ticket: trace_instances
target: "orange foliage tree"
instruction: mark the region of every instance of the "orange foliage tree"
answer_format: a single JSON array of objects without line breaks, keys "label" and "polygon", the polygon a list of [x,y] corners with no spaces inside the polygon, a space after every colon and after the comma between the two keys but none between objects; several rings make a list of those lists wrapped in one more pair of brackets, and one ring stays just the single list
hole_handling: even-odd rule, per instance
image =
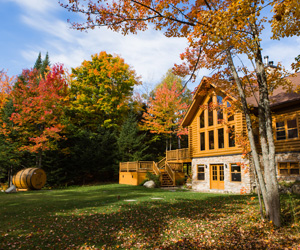
[{"label": "orange foliage tree", "polygon": [[[62,123],[63,113],[63,107],[67,93],[67,85],[64,76],[64,71],[62,65],[54,65],[46,75],[43,78],[36,69],[30,70],[24,70],[21,78],[20,76],[12,92],[13,103],[15,109],[10,118],[14,125],[14,129],[18,131],[20,147],[19,148],[20,151],[28,151],[37,154],[37,167],[41,167],[42,161],[42,152],[49,150],[54,149],[56,145],[56,141],[60,140],[62,137],[60,133],[64,127]],[[11,131],[7,127],[8,135]]]},{"label": "orange foliage tree", "polygon": [[17,79],[13,76],[14,77],[9,77],[6,72],[2,70],[1,72],[0,70],[0,109],[3,109],[4,105],[6,104],[9,99],[12,88],[13,85],[16,80]]},{"label": "orange foliage tree", "polygon": [[[286,1],[274,0],[259,0],[253,1],[243,0],[147,0],[92,1],[68,0],[69,4],[61,4],[69,10],[87,15],[86,23],[73,23],[73,27],[80,30],[104,26],[124,34],[133,33],[145,30],[150,26],[157,30],[162,30],[167,37],[185,37],[189,45],[185,52],[181,56],[183,63],[175,67],[178,74],[182,76],[190,74],[195,78],[195,71],[203,67],[214,70],[215,85],[223,85],[223,89],[234,89],[238,95],[241,109],[245,115],[252,159],[262,193],[265,207],[266,217],[276,225],[280,227],[280,204],[277,179],[276,178],[275,150],[272,127],[272,118],[269,98],[278,81],[272,82],[268,81],[268,74],[263,62],[261,40],[260,36],[263,30],[263,23],[269,20],[272,24],[274,38],[279,38],[283,36],[299,35],[299,1],[291,0]],[[257,91],[258,115],[258,124],[261,149],[257,149],[254,138],[253,121],[250,108],[247,102],[247,98],[253,91]],[[273,8],[274,16],[262,17],[261,12],[269,7]],[[240,55],[252,65],[251,69],[246,69],[244,61],[240,60]],[[260,150],[264,169],[264,174],[261,167],[259,152]],[[233,83],[234,87],[228,85]],[[228,81],[229,77],[233,81]]]},{"label": "orange foliage tree", "polygon": [[75,123],[80,124],[80,126],[88,128],[92,131],[99,127],[109,127],[120,126],[126,113],[129,109],[128,104],[133,91],[133,86],[140,84],[139,79],[136,75],[135,71],[118,56],[113,56],[103,51],[98,54],[92,55],[90,61],[84,61],[79,67],[72,69],[71,79],[70,100],[70,110],[76,114]]},{"label": "orange foliage tree", "polygon": [[[150,97],[149,99],[147,112],[143,114],[143,123],[142,128],[145,130],[150,130],[151,133],[164,134],[170,135],[169,137],[170,139],[172,134],[181,135],[187,134],[187,130],[181,127],[180,123],[183,118],[184,114],[187,109],[187,104],[182,101],[181,93],[178,89],[175,81],[169,89],[167,82],[157,88],[154,94],[154,97]],[[171,140],[170,142],[170,148],[171,146]]]}]

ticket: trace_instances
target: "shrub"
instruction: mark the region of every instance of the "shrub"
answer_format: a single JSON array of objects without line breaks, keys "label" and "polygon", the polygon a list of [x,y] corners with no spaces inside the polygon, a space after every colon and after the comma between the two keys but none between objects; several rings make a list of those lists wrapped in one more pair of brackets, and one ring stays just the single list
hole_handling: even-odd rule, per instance
[{"label": "shrub", "polygon": [[158,175],[156,175],[150,172],[147,172],[146,174],[146,178],[147,182],[149,180],[155,181],[154,182],[158,188],[159,186],[160,188],[160,176]]}]

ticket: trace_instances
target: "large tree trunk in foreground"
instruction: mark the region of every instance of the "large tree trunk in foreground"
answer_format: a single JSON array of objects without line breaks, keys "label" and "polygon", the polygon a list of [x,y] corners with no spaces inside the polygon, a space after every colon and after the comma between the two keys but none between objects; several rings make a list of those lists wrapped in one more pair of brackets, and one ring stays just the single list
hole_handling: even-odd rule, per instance
[{"label": "large tree trunk in foreground", "polygon": [[[265,168],[263,175],[258,152],[254,138],[254,133],[252,125],[252,121],[246,99],[242,84],[234,64],[230,50],[227,50],[227,57],[229,66],[238,89],[242,104],[243,112],[245,116],[248,134],[254,166],[256,171],[265,207],[267,217],[277,226],[280,226],[280,204],[278,188],[276,176],[275,155],[275,148],[273,138],[272,125],[272,121],[269,104],[268,92],[263,91],[260,95],[260,99],[259,103],[260,107],[259,116],[260,142],[261,141],[263,163]],[[258,70],[258,79],[260,74],[264,74],[263,64]],[[266,86],[266,78],[263,85]],[[260,88],[260,92],[264,88]],[[272,140],[269,141],[271,136]]]}]

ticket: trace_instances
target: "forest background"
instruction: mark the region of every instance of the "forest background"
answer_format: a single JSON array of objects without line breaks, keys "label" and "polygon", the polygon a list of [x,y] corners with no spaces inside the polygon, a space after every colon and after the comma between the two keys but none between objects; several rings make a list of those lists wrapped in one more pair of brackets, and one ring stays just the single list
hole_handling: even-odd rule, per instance
[{"label": "forest background", "polygon": [[187,131],[179,129],[179,124],[188,105],[191,101],[191,91],[187,89],[182,92],[183,79],[174,75],[170,69],[152,90],[141,94],[134,91],[135,86],[141,85],[140,79],[135,72],[121,57],[102,52],[91,56],[91,60],[85,61],[77,68],[72,68],[70,73],[60,64],[51,65],[48,52],[43,60],[40,52],[32,69],[26,69],[16,77],[9,77],[5,71],[1,71],[0,156],[0,183],[9,181],[9,176],[24,168],[31,167],[41,167],[47,172],[47,186],[79,185],[102,182],[118,181],[119,162],[143,160],[158,161],[164,157],[166,149],[174,149],[180,147],[187,147]]}]

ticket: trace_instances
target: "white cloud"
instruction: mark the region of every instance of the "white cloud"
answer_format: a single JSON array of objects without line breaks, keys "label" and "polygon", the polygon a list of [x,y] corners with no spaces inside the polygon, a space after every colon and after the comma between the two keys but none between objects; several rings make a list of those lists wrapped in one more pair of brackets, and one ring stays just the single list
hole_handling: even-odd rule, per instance
[{"label": "white cloud", "polygon": [[48,7],[53,9],[52,2],[43,0],[44,6],[34,10],[35,0],[31,0],[29,5],[23,3],[27,1],[15,0],[21,5],[26,5],[26,10],[22,16],[22,21],[31,28],[43,34],[42,39],[37,47],[33,48],[34,45],[29,45],[22,54],[27,60],[34,61],[39,51],[45,52],[49,52],[51,62],[62,62],[67,68],[79,66],[83,60],[89,60],[91,55],[103,51],[113,54],[117,54],[124,58],[126,63],[130,64],[136,70],[137,74],[142,76],[142,81],[151,81],[158,82],[168,69],[172,67],[175,63],[180,63],[179,54],[184,51],[186,44],[186,39],[166,38],[162,33],[150,29],[137,35],[132,35],[124,36],[105,28],[91,30],[86,33],[71,29],[69,24],[65,20],[61,20],[56,17],[55,13],[44,15],[44,11],[49,3]]},{"label": "white cloud", "polygon": [[31,13],[37,13],[45,15],[45,14],[49,13],[49,12],[59,8],[59,6],[56,0],[10,0],[13,2],[17,4],[21,7],[24,12]]}]

